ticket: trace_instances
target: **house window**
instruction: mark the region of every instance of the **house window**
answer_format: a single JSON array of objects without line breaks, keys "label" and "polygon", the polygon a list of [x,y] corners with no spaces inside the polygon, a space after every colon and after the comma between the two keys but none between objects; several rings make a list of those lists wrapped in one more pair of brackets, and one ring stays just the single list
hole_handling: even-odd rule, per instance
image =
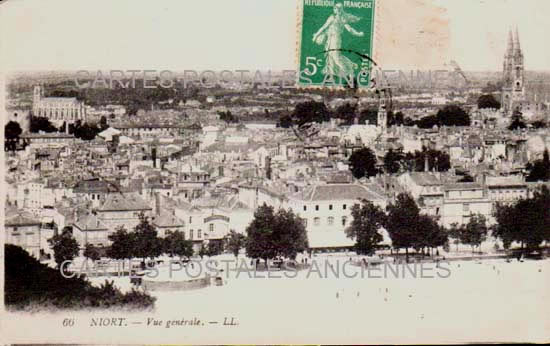
[{"label": "house window", "polygon": [[192,240],[194,237],[194,231],[192,228],[190,231],[190,239]]},{"label": "house window", "polygon": [[346,226],[347,222],[347,218],[348,217],[344,216],[342,218],[342,226]]},{"label": "house window", "polygon": [[210,223],[212,224],[209,224],[209,230],[210,232],[214,232],[214,224]]},{"label": "house window", "polygon": [[319,205],[316,205],[315,208],[316,211],[320,210],[319,209]]},{"label": "house window", "polygon": [[464,212],[468,212],[470,211],[470,207],[469,204],[463,204],[463,210]]},{"label": "house window", "polygon": [[189,222],[191,225],[192,221],[192,216],[189,216]]},{"label": "house window", "polygon": [[330,218],[329,216],[327,220],[328,224],[329,225],[333,225],[334,221],[334,217],[330,216]]},{"label": "house window", "polygon": [[305,204],[303,207],[304,212],[305,211],[307,211],[307,207]]},{"label": "house window", "polygon": [[304,224],[304,227],[307,227],[308,224],[308,220],[305,218],[302,219],[302,220]]},{"label": "house window", "polygon": [[202,230],[198,229],[200,230],[197,230],[197,237],[199,240],[202,236]]},{"label": "house window", "polygon": [[347,205],[345,204],[343,204],[343,210],[346,210],[347,209]]},{"label": "house window", "polygon": [[319,226],[320,224],[320,219],[319,217],[315,217],[314,220],[314,226]]},{"label": "house window", "polygon": [[331,203],[329,206],[329,210],[333,210],[333,206]]}]

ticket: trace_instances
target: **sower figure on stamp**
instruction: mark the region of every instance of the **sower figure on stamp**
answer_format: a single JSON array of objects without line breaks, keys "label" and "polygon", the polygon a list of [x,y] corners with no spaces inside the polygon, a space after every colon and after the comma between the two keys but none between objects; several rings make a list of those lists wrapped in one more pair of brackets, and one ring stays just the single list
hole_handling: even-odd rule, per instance
[{"label": "sower figure on stamp", "polygon": [[354,23],[359,22],[360,18],[345,12],[341,3],[334,5],[333,15],[332,13],[325,23],[313,36],[313,41],[317,44],[325,46],[326,56],[326,63],[323,69],[323,74],[337,76],[348,76],[353,75],[358,66],[348,58],[342,54],[342,36],[345,30],[357,37],[362,37],[364,33],[358,31],[351,27],[349,23]]}]

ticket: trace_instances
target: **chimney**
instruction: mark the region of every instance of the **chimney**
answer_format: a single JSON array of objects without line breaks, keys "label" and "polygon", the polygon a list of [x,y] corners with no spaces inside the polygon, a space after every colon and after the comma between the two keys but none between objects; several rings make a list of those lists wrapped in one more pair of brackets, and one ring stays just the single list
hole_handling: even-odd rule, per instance
[{"label": "chimney", "polygon": [[266,159],[266,178],[269,180],[271,180],[272,176],[271,159],[271,157],[267,156]]},{"label": "chimney", "polygon": [[155,209],[156,215],[160,215],[161,211],[161,201],[160,192],[156,192],[155,195]]},{"label": "chimney", "polygon": [[157,168],[156,165],[157,167],[156,163],[157,159],[157,149],[156,147],[152,147],[152,154],[153,168]]},{"label": "chimney", "polygon": [[424,157],[424,172],[429,172],[429,163],[427,154],[425,154]]}]

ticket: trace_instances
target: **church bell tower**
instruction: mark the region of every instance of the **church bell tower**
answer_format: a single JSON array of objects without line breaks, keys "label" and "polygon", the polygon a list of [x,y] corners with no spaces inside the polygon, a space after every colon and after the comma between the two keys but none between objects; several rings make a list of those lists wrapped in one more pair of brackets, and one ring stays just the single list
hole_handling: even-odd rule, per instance
[{"label": "church bell tower", "polygon": [[507,49],[504,57],[503,72],[503,79],[502,98],[501,102],[503,109],[505,115],[510,116],[516,110],[521,110],[525,100],[524,57],[521,48],[517,27],[514,35],[510,29],[509,33]]}]

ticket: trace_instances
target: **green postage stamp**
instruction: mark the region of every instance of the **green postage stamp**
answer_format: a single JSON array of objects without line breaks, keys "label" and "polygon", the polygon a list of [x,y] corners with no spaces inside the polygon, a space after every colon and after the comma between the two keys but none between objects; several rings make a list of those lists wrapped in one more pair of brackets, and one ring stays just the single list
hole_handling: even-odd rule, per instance
[{"label": "green postage stamp", "polygon": [[375,0],[351,0],[347,1],[331,0],[302,0],[300,11],[301,27],[300,39],[298,47],[298,85],[302,87],[314,86],[319,87],[347,87],[368,88],[370,84],[373,61],[374,32],[375,20]]}]

